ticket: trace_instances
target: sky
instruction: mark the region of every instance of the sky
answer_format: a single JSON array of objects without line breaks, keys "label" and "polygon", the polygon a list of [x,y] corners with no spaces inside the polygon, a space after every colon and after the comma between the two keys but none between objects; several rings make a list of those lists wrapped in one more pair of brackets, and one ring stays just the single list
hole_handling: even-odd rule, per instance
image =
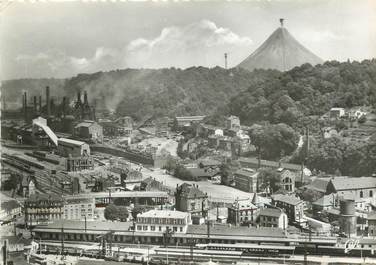
[{"label": "sky", "polygon": [[52,2],[16,2],[1,8],[0,25],[0,76],[1,80],[24,78],[62,78],[74,76],[78,74],[127,68],[161,68],[168,67],[185,68],[193,66],[203,66],[207,67],[224,66],[224,53],[228,53],[228,66],[234,67],[254,51],[279,25],[279,18],[285,18],[285,26],[296,39],[322,59],[339,61],[371,59],[376,57],[376,1],[368,0],[300,0],[200,1],[114,2],[107,0],[107,2],[60,1]]}]

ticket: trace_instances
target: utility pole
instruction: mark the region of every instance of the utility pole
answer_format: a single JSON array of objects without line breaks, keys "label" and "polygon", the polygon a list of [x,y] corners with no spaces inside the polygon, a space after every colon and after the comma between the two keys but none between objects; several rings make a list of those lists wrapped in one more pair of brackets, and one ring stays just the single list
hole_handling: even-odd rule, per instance
[{"label": "utility pole", "polygon": [[64,255],[64,236],[65,238],[64,231],[64,226],[62,226],[61,231],[61,254]]}]

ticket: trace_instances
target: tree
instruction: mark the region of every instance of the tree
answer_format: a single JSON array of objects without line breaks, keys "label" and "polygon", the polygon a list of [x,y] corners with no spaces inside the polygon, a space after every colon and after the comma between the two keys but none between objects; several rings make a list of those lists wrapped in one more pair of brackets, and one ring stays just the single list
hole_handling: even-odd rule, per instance
[{"label": "tree", "polygon": [[140,205],[136,205],[133,209],[131,213],[134,221],[135,220],[137,219],[137,215],[143,212],[145,212],[146,208]]},{"label": "tree", "polygon": [[279,188],[280,175],[273,169],[269,168],[262,168],[259,170],[259,174],[258,178],[259,182],[259,186],[261,190],[266,190],[264,189],[270,188],[272,194],[275,190],[276,192]]},{"label": "tree", "polygon": [[178,164],[176,167],[174,174],[175,177],[186,180],[192,180],[193,177],[190,171],[186,169],[183,165]]},{"label": "tree", "polygon": [[251,141],[256,147],[258,155],[266,159],[272,159],[281,158],[281,154],[289,155],[296,149],[298,140],[298,134],[289,126],[285,124],[281,123],[282,124],[268,124],[263,126],[259,125],[252,126],[249,132],[249,134]]},{"label": "tree", "polygon": [[121,221],[126,221],[129,215],[128,209],[124,206],[119,206],[117,207],[118,209],[118,217],[120,220]]},{"label": "tree", "polygon": [[118,208],[117,206],[113,204],[108,204],[110,205],[106,206],[104,213],[104,216],[106,220],[110,220],[112,221],[117,220],[119,215]]}]

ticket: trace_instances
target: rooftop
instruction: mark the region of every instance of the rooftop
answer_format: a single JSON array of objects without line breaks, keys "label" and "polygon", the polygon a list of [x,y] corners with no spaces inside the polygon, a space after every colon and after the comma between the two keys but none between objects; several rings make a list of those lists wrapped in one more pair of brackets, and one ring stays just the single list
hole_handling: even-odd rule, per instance
[{"label": "rooftop", "polygon": [[283,213],[280,209],[275,208],[263,208],[265,209],[261,209],[259,213],[260,216],[278,217]]},{"label": "rooftop", "polygon": [[[87,230],[101,231],[105,232],[112,231],[128,231],[131,226],[132,226],[132,222],[118,222],[102,221],[104,222],[98,221],[87,221],[86,226]],[[45,225],[37,225],[34,230],[54,230],[61,231],[62,228],[64,228],[64,231],[73,230],[83,231],[85,228],[85,221],[61,220],[56,220],[55,222]]]},{"label": "rooftop", "polygon": [[199,198],[206,197],[206,194],[200,190],[199,191],[198,185],[192,185],[187,183],[183,183],[182,185],[178,187],[178,193],[179,191],[181,195],[188,198]]},{"label": "rooftop", "polygon": [[80,146],[86,143],[82,141],[80,141],[64,138],[59,138],[58,140],[58,144],[62,143],[60,142],[67,144],[78,146]]},{"label": "rooftop", "polygon": [[244,199],[242,200],[236,200],[232,205],[233,208],[238,208],[240,211],[242,208],[246,208],[257,209],[257,208],[258,207],[253,204],[251,199]]},{"label": "rooftop", "polygon": [[150,210],[150,211],[142,213],[137,216],[139,219],[140,217],[147,218],[176,218],[181,219],[186,218],[189,214],[185,212],[169,210]]},{"label": "rooftop", "polygon": [[215,170],[213,171],[206,171],[205,169],[201,168],[186,168],[192,175],[192,176],[197,178],[204,177],[211,177],[217,174],[219,172]]},{"label": "rooftop", "polygon": [[61,202],[63,201],[62,196],[61,196],[54,194],[31,194],[27,200],[25,201],[30,202],[35,202],[47,200],[52,202],[53,201]]},{"label": "rooftop", "polygon": [[332,206],[334,205],[334,201],[335,201],[334,195],[330,194],[331,195],[326,195],[320,198],[311,204],[321,206],[323,207],[328,206]]},{"label": "rooftop", "polygon": [[[262,237],[279,237],[283,238],[286,237],[283,230],[278,228],[260,227],[259,228],[240,226],[217,225],[213,225],[215,226],[210,227],[210,235],[218,235],[233,236]],[[189,225],[188,227],[187,234],[202,234],[207,235],[207,225]]]},{"label": "rooftop", "polygon": [[303,201],[298,198],[294,196],[287,195],[281,194],[274,194],[276,195],[272,195],[272,197],[274,201],[278,201],[283,202],[290,205],[297,205],[301,203],[303,203]]},{"label": "rooftop", "polygon": [[10,211],[16,208],[20,207],[20,205],[18,201],[14,200],[8,200],[10,201],[5,201],[1,202],[1,209],[8,211]]},{"label": "rooftop", "polygon": [[92,203],[94,202],[94,198],[82,198],[70,197],[66,197],[64,198],[67,204],[73,204],[88,203]]},{"label": "rooftop", "polygon": [[336,191],[347,190],[361,189],[376,188],[376,177],[358,177],[360,178],[352,177],[335,177],[330,180],[330,181],[333,185],[333,186]]},{"label": "rooftop", "polygon": [[242,168],[238,170],[234,173],[237,175],[240,175],[254,178],[258,176],[258,174],[255,170],[248,168]]},{"label": "rooftop", "polygon": [[[282,161],[281,166],[279,162],[266,160],[260,160],[261,166],[262,167],[281,168],[288,169],[294,171],[300,171],[301,169],[301,165],[288,163],[283,163]],[[258,159],[256,158],[245,157],[241,157],[238,159],[240,163],[249,163],[253,165],[258,165]]]},{"label": "rooftop", "polygon": [[82,127],[89,127],[97,123],[94,121],[84,121],[80,123],[75,126],[75,128]]},{"label": "rooftop", "polygon": [[313,180],[312,183],[309,184],[305,186],[308,189],[318,191],[324,193],[325,193],[327,189],[327,185],[329,184],[330,180],[330,178],[317,178]]}]

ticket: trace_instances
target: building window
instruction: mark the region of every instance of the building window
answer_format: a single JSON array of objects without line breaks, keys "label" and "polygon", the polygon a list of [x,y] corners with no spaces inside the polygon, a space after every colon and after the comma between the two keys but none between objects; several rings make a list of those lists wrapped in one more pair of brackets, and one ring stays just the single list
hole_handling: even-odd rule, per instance
[{"label": "building window", "polygon": [[155,226],[151,226],[151,231],[155,231]]},{"label": "building window", "polygon": [[373,197],[373,190],[370,190],[369,193],[369,197]]},{"label": "building window", "polygon": [[160,225],[159,227],[159,231],[162,231],[162,227]]},{"label": "building window", "polygon": [[143,226],[143,230],[145,231],[149,230],[148,229],[147,230],[148,226]]},{"label": "building window", "polygon": [[178,231],[177,227],[174,226],[173,229],[174,232],[177,232]]},{"label": "building window", "polygon": [[183,232],[183,227],[180,227],[180,232]]},{"label": "building window", "polygon": [[363,191],[360,191],[360,198],[363,198]]},{"label": "building window", "polygon": [[138,225],[137,228],[137,230],[142,230],[142,229],[141,225]]}]

